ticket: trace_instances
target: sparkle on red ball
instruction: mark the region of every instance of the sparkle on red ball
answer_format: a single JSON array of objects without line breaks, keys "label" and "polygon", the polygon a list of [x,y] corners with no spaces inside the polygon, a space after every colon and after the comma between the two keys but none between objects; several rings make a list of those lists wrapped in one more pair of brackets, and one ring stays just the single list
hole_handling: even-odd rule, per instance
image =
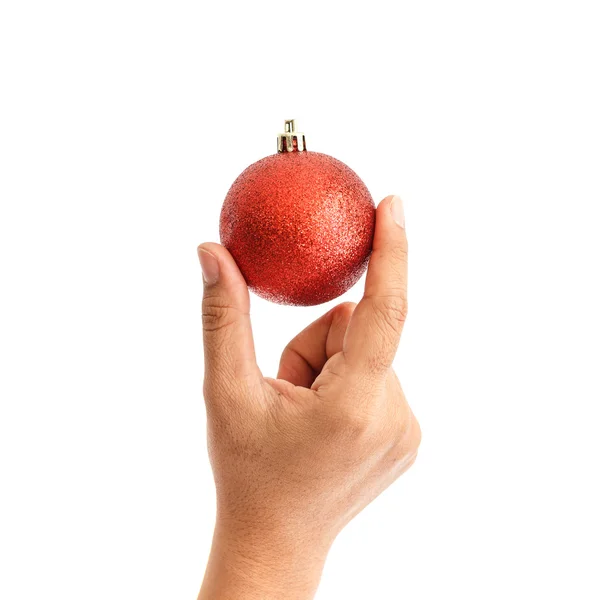
[{"label": "sparkle on red ball", "polygon": [[232,254],[252,291],[262,297],[277,303],[308,306],[322,303],[339,296],[355,284],[365,270],[371,250],[375,223],[375,206],[369,191],[354,171],[337,159],[317,152],[296,151],[275,154],[252,164],[235,180],[226,197],[220,217],[220,241]]}]

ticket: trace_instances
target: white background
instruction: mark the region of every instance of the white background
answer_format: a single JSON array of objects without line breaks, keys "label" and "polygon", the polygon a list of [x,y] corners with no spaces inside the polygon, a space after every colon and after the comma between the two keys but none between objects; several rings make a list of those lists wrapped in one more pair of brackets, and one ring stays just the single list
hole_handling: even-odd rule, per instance
[{"label": "white background", "polygon": [[[4,599],[193,599],[198,592],[212,532],[214,489],[206,455],[202,393],[201,280],[196,244],[218,238],[218,214],[228,187],[243,168],[275,150],[275,136],[286,118],[296,117],[311,149],[335,155],[359,173],[377,200],[392,192],[404,196],[411,252],[410,315],[396,365],[408,398],[423,427],[423,445],[415,467],[357,518],[337,540],[328,562],[317,599],[599,598],[600,237],[600,35],[596,1],[347,2],[3,1],[0,7],[0,506],[0,596]],[[260,367],[275,376],[280,350],[295,333],[330,307],[277,307],[252,297],[252,310]],[[359,300],[361,283],[343,298]]]}]

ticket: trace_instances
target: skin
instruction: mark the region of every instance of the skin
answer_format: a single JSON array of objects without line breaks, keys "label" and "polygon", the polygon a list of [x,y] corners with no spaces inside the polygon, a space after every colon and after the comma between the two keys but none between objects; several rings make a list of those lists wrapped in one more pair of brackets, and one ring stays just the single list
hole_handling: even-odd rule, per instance
[{"label": "skin", "polygon": [[204,278],[203,318],[205,365],[204,393],[207,412],[209,453],[217,490],[217,516],[211,552],[198,600],[268,600],[273,599],[306,600],[314,597],[330,545],[348,522],[414,463],[421,438],[420,427],[407,403],[392,365],[407,313],[407,245],[401,199],[393,195],[383,200],[377,210],[375,237],[363,297],[359,304],[344,303],[332,309],[296,336],[283,351],[277,379],[263,377],[256,363],[249,311],[249,296],[245,281],[229,252],[217,243],[202,244],[198,250]]}]

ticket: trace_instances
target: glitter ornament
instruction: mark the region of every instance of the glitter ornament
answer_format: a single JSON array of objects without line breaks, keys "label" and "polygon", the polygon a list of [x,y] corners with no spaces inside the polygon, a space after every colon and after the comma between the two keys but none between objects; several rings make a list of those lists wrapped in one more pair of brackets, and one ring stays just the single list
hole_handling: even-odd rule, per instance
[{"label": "glitter ornament", "polygon": [[276,303],[307,306],[323,303],[339,296],[355,284],[365,270],[372,247],[375,222],[375,204],[365,184],[348,166],[331,156],[306,150],[305,135],[296,131],[294,120],[285,121],[285,133],[278,135],[278,152],[251,165],[238,176],[226,196],[220,218],[220,235],[222,244],[231,252],[252,292]]}]

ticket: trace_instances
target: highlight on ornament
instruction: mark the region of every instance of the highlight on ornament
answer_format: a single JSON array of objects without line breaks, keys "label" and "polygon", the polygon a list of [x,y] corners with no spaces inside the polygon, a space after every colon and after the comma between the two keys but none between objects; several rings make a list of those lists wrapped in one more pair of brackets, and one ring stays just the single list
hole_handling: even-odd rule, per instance
[{"label": "highlight on ornament", "polygon": [[252,164],[239,175],[227,193],[220,216],[220,242],[230,251],[252,291],[263,298],[282,304],[305,306],[320,304],[338,297],[354,285],[365,271],[371,251],[375,225],[375,204],[366,186],[356,173],[342,162],[328,155],[306,150],[305,134],[296,131],[295,120],[288,120],[277,139],[277,152]]}]

